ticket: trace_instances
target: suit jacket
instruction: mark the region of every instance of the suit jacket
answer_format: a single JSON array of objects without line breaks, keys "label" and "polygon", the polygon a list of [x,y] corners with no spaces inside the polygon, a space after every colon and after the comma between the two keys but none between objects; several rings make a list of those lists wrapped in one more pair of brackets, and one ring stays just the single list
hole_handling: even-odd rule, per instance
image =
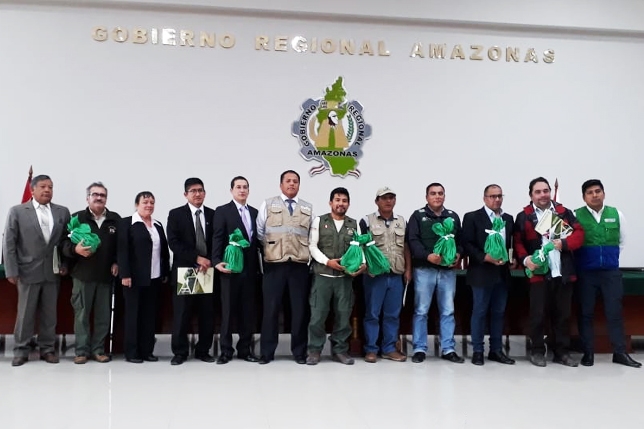
[{"label": "suit jacket", "polygon": [[244,255],[244,266],[243,273],[252,274],[256,274],[258,270],[258,247],[259,243],[257,238],[256,223],[258,212],[254,207],[248,206],[251,219],[251,225],[253,229],[253,236],[250,240],[238,209],[234,201],[232,201],[227,204],[217,207],[215,211],[214,220],[214,229],[212,251],[212,263],[214,267],[223,260],[225,248],[228,244],[228,236],[238,227],[245,237],[251,243],[248,248],[243,249]]},{"label": "suit jacket", "polygon": [[[467,270],[466,280],[468,284],[476,286],[484,286],[500,280],[509,281],[510,272],[509,263],[502,266],[496,266],[484,261],[485,255],[484,249],[486,240],[488,236],[485,230],[492,228],[492,223],[485,209],[485,207],[480,209],[466,214],[463,221],[463,245],[466,255],[469,256],[469,264]],[[505,212],[502,217],[506,224],[505,229],[506,249],[512,248],[512,241],[514,226],[513,217]]]},{"label": "suit jacket", "polygon": [[[132,287],[146,287],[150,285],[151,275],[152,247],[152,239],[148,230],[145,224],[141,222],[132,223],[132,216],[121,219],[117,231],[117,258],[120,278],[132,278]],[[170,264],[169,259],[168,243],[162,225],[157,221],[153,221],[153,225],[157,230],[159,234],[161,243],[161,257],[160,278],[168,278]]]},{"label": "suit jacket", "polygon": [[57,252],[62,266],[66,267],[61,246],[66,235],[68,223],[70,219],[70,212],[66,207],[50,203],[50,208],[53,218],[53,225],[49,242],[45,241],[36,211],[31,200],[25,203],[11,208],[6,221],[3,246],[6,277],[18,277],[26,284],[38,283],[48,281],[55,281],[59,276],[53,272],[54,248]]},{"label": "suit jacket", "polygon": [[169,246],[173,253],[173,262],[172,267],[175,274],[177,267],[195,267],[197,256],[202,256],[208,259],[212,252],[213,218],[215,211],[205,206],[201,207],[205,220],[205,239],[207,247],[207,255],[198,255],[196,247],[196,233],[194,217],[188,204],[187,204],[171,210],[168,215],[167,228],[167,236]]}]

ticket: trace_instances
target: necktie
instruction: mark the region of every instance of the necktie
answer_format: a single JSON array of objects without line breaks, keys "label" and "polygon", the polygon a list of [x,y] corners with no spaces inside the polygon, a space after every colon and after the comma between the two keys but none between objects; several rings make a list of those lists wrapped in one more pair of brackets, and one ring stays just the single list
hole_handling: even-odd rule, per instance
[{"label": "necktie", "polygon": [[241,208],[240,206],[240,214],[249,239],[251,238],[252,230],[251,226],[250,225],[249,214],[246,206],[242,206]]},{"label": "necktie", "polygon": [[50,233],[49,214],[46,205],[40,205],[39,210],[41,211],[40,222],[41,229],[45,240],[48,243],[50,239],[51,231]]},{"label": "necktie", "polygon": [[294,208],[293,207],[293,203],[295,203],[296,202],[292,199],[287,199],[286,201],[288,204],[288,209],[291,216],[293,215]]},{"label": "necktie", "polygon": [[196,243],[196,249],[200,256],[207,256],[207,248],[204,231],[202,225],[200,216],[202,212],[199,208],[195,213],[195,221]]}]

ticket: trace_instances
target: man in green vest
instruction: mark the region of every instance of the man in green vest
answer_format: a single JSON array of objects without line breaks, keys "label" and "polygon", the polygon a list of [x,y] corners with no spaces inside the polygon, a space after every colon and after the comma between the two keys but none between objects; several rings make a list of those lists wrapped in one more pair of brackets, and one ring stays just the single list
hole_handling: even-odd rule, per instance
[{"label": "man in green vest", "polygon": [[333,360],[351,366],[355,360],[348,355],[348,340],[351,334],[350,316],[353,304],[353,292],[352,287],[353,277],[361,274],[366,268],[364,262],[355,273],[347,273],[340,263],[341,258],[348,249],[358,228],[356,220],[345,215],[350,205],[350,197],[347,189],[340,187],[334,189],[330,195],[331,212],[315,218],[310,228],[309,248],[313,261],[314,278],[310,297],[311,317],[308,330],[308,356],[306,362],[309,366],[319,364],[321,354],[326,338],[325,322],[332,305],[334,316],[333,331],[329,338],[331,343]]},{"label": "man in green vest", "polygon": [[578,295],[581,309],[578,324],[584,353],[580,364],[591,367],[594,363],[594,344],[593,319],[597,294],[601,294],[603,300],[609,335],[613,350],[613,362],[637,368],[642,364],[632,359],[626,352],[622,307],[623,286],[621,273],[619,269],[619,256],[624,244],[624,215],[616,208],[604,205],[605,194],[603,183],[595,178],[582,183],[582,194],[586,205],[576,210],[576,216],[585,231],[583,246],[575,252],[579,280],[578,285]]}]

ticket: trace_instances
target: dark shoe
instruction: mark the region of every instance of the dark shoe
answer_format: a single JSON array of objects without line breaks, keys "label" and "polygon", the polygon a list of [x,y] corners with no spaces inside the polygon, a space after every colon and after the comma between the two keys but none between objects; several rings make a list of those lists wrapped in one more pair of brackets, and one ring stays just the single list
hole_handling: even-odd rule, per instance
[{"label": "dark shoe", "polygon": [[559,356],[555,355],[552,362],[561,364],[565,366],[572,367],[576,367],[578,366],[578,362],[572,358],[569,354],[566,353]]},{"label": "dark shoe", "polygon": [[40,359],[46,361],[46,362],[51,364],[55,364],[59,363],[59,358],[52,352],[48,352],[50,353],[46,353],[40,357]]},{"label": "dark shoe", "polygon": [[305,362],[308,365],[317,365],[320,361],[320,352],[311,352],[306,359]]},{"label": "dark shoe", "polygon": [[259,361],[259,358],[255,355],[252,353],[249,354],[241,356],[238,355],[238,358],[247,362],[255,363]]},{"label": "dark shoe", "polygon": [[214,357],[208,354],[209,353],[206,353],[202,354],[195,354],[195,359],[197,359],[207,363],[214,363],[215,361]]},{"label": "dark shoe", "polygon": [[613,363],[616,363],[635,368],[639,368],[643,365],[641,363],[634,360],[626,353],[614,353],[613,356]]},{"label": "dark shoe", "polygon": [[156,362],[160,359],[152,354],[151,354],[147,356],[142,359],[148,362]]},{"label": "dark shoe", "polygon": [[17,356],[12,359],[12,363],[10,364],[15,367],[24,365],[28,360],[28,357],[24,356]]},{"label": "dark shoe", "polygon": [[515,364],[515,360],[510,358],[502,351],[497,351],[499,352],[490,352],[488,355],[488,360],[493,361],[504,364],[511,365]]},{"label": "dark shoe", "polygon": [[170,363],[173,366],[181,365],[182,364],[187,360],[186,356],[180,355],[175,355],[172,359]]},{"label": "dark shoe", "polygon": [[302,364],[300,365],[307,364],[307,356],[295,356],[294,359],[297,364]]},{"label": "dark shoe", "polygon": [[126,358],[126,361],[132,363],[139,364],[143,363],[143,359],[137,358]]},{"label": "dark shoe", "polygon": [[267,357],[262,355],[259,359],[258,362],[260,365],[264,365],[270,363],[271,359]]},{"label": "dark shoe", "polygon": [[472,364],[479,366],[483,366],[484,364],[484,356],[483,352],[475,352],[472,354],[472,358],[471,360]]},{"label": "dark shoe", "polygon": [[447,360],[453,363],[464,363],[464,359],[461,357],[455,352],[451,352],[446,354],[441,355],[441,359]]},{"label": "dark shoe", "polygon": [[332,359],[345,365],[353,365],[354,363],[354,359],[347,354],[345,353],[338,353],[332,355]]},{"label": "dark shoe", "polygon": [[582,366],[584,366],[589,367],[594,365],[594,354],[592,353],[584,353],[582,357],[580,362]]},{"label": "dark shoe", "polygon": [[421,352],[416,352],[412,357],[412,362],[415,363],[421,363],[425,360],[426,356],[425,353]]},{"label": "dark shoe", "polygon": [[231,361],[232,357],[232,356],[225,354],[221,354],[218,358],[216,362],[216,364],[220,365],[221,364],[226,364]]},{"label": "dark shoe", "polygon": [[535,353],[530,355],[529,359],[532,364],[539,367],[544,367],[547,365],[546,360],[544,355],[540,353]]}]

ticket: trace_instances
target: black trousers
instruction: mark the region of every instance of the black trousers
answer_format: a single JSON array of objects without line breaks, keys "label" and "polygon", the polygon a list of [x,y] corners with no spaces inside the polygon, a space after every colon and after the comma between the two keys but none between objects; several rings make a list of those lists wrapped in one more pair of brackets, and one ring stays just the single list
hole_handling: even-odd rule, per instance
[{"label": "black trousers", "polygon": [[209,353],[213,345],[214,329],[214,300],[212,294],[192,295],[176,295],[176,285],[173,291],[173,319],[171,343],[172,353],[177,356],[182,356],[187,357],[189,354],[189,348],[188,333],[191,327],[192,318],[195,313],[197,314],[199,339],[195,348],[195,356],[204,355]]},{"label": "black trousers", "polygon": [[264,264],[263,297],[264,304],[260,344],[261,355],[272,360],[278,344],[279,326],[279,314],[282,304],[284,293],[288,291],[291,307],[291,353],[297,357],[307,355],[307,331],[310,310],[308,300],[310,288],[309,266],[307,264],[291,262]]},{"label": "black trousers", "polygon": [[155,338],[155,331],[157,308],[157,304],[159,291],[162,286],[161,279],[152,279],[150,285],[146,287],[137,287],[135,283],[130,287],[123,287],[124,305],[124,352],[127,359],[147,357],[153,353]]},{"label": "black trousers", "polygon": [[546,322],[549,322],[551,328],[549,333],[553,338],[548,342],[554,344],[554,353],[558,356],[568,353],[570,344],[570,318],[573,283],[563,283],[560,277],[539,282],[530,284],[530,337],[532,345],[532,353],[545,353],[544,335]]},{"label": "black trousers", "polygon": [[601,294],[604,306],[608,332],[614,353],[626,353],[626,347],[622,309],[623,288],[622,275],[619,269],[611,270],[580,271],[578,278],[577,296],[580,304],[580,315],[578,321],[578,326],[584,352],[594,353],[594,335],[593,322],[597,295]]},{"label": "black trousers", "polygon": [[235,350],[232,344],[233,324],[235,320],[239,339],[236,346],[238,357],[242,358],[251,354],[251,341],[255,325],[255,299],[257,278],[255,274],[241,273],[237,274],[221,274],[221,305],[222,313],[220,333],[220,340],[222,353],[231,357]]}]

